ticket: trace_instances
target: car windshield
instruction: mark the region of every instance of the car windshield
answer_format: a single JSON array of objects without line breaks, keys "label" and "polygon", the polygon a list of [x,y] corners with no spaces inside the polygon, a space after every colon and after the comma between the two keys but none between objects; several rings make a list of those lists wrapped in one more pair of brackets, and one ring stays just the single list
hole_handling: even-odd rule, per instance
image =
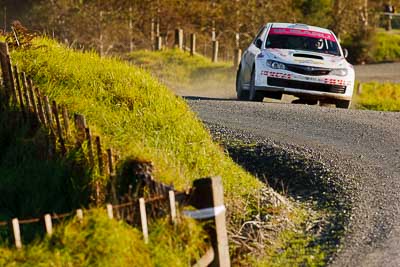
[{"label": "car windshield", "polygon": [[339,48],[337,42],[332,38],[328,38],[309,36],[304,35],[284,34],[279,34],[269,33],[266,43],[266,48],[273,48],[286,49],[301,50],[310,51],[329,54],[340,56]]}]

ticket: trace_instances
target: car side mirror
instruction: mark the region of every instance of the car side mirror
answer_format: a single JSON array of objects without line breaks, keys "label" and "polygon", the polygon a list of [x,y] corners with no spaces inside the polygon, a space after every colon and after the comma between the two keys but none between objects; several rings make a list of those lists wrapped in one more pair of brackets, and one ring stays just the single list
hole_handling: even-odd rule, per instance
[{"label": "car side mirror", "polygon": [[347,58],[348,56],[348,51],[345,47],[343,50],[344,58]]},{"label": "car side mirror", "polygon": [[257,39],[255,45],[257,48],[261,49],[262,45],[262,40],[261,39]]}]

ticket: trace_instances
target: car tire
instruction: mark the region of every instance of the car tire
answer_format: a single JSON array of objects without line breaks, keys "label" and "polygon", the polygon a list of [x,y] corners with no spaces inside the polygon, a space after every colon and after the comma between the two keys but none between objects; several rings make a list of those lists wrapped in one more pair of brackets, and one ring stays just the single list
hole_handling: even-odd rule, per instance
[{"label": "car tire", "polygon": [[250,85],[249,92],[249,101],[260,102],[262,102],[264,98],[264,96],[262,92],[257,92],[255,85],[255,69],[254,66],[251,75]]},{"label": "car tire", "polygon": [[336,108],[349,109],[351,105],[351,101],[349,100],[336,100],[335,104],[336,106]]},{"label": "car tire", "polygon": [[237,71],[236,80],[236,87],[237,99],[242,101],[244,100],[248,100],[249,96],[249,91],[247,90],[243,90],[242,80],[241,77],[240,73],[241,69],[241,65],[240,64]]}]

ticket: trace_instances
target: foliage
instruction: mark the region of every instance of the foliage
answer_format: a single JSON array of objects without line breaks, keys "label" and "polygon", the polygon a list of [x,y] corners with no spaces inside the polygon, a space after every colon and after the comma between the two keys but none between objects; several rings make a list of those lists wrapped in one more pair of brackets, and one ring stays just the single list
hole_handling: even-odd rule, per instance
[{"label": "foliage", "polygon": [[363,63],[372,61],[371,54],[370,52],[374,45],[374,30],[368,27],[366,28],[361,28],[357,31],[355,31],[344,39],[343,45],[349,52],[348,60],[352,63],[355,64]]},{"label": "foliage", "polygon": [[370,57],[372,62],[395,61],[400,61],[400,36],[397,32],[389,33],[382,31],[378,31],[374,39],[374,46],[370,53]]},{"label": "foliage", "polygon": [[387,83],[383,84],[375,83],[363,83],[362,92],[360,95],[355,97],[356,105],[358,108],[363,109],[377,110],[386,111],[400,111],[400,85]]},{"label": "foliage", "polygon": [[[127,225],[123,221],[110,220],[107,216],[105,210],[97,209],[86,211],[82,222],[73,219],[55,227],[55,231],[51,237],[47,237],[42,240],[37,240],[33,243],[24,247],[20,252],[4,247],[0,247],[0,266],[138,266],[142,267],[159,266],[168,266],[171,261],[178,264],[173,266],[187,266],[187,264],[196,260],[205,252],[204,234],[201,227],[190,220],[183,220],[176,230],[168,223],[162,220],[154,223],[154,230],[150,236],[152,242],[147,246],[143,243],[142,233],[138,230]],[[152,224],[149,229],[153,229]]]},{"label": "foliage", "polygon": [[[275,21],[305,23],[332,29],[340,37],[352,36],[365,27],[367,16],[369,25],[376,25],[379,17],[378,12],[382,11],[384,2],[380,0],[367,1],[361,0],[320,0],[316,1],[302,0],[263,1],[255,0],[246,1],[242,0],[195,0],[125,1],[114,0],[106,1],[44,1],[18,0],[20,6],[30,6],[32,11],[15,15],[15,19],[21,19],[28,27],[55,37],[77,47],[85,49],[94,49],[103,54],[129,51],[131,40],[134,49],[143,48],[149,49],[152,45],[151,33],[151,21],[160,20],[160,32],[168,46],[172,46],[175,28],[183,27],[186,32],[196,32],[198,36],[198,43],[205,47],[210,43],[211,31],[215,29],[216,37],[220,42],[222,50],[232,51],[236,46],[235,33],[240,33],[240,47],[245,48],[254,36],[258,28],[265,23]],[[399,7],[400,1],[396,0],[391,3]],[[7,5],[12,7],[11,2]]]}]

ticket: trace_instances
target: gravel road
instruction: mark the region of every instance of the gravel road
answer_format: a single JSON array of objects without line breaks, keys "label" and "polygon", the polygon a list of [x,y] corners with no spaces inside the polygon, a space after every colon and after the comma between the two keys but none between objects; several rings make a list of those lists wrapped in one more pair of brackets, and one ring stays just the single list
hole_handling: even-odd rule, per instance
[{"label": "gravel road", "polygon": [[188,102],[192,108],[206,124],[211,125],[210,129],[215,137],[223,129],[238,133],[245,139],[256,142],[264,141],[265,145],[277,144],[303,156],[319,162],[327,169],[338,174],[333,177],[328,176],[320,179],[337,179],[331,183],[345,189],[338,198],[349,202],[351,207],[346,233],[336,257],[329,263],[333,266],[400,266],[400,113],[390,113],[354,110],[346,110],[314,106],[274,103],[258,103],[242,102],[226,99],[189,98]]},{"label": "gravel road", "polygon": [[377,64],[359,65],[355,65],[356,79],[362,82],[370,82],[374,81],[379,82],[385,82],[400,83],[400,62],[395,63],[385,63]]}]

